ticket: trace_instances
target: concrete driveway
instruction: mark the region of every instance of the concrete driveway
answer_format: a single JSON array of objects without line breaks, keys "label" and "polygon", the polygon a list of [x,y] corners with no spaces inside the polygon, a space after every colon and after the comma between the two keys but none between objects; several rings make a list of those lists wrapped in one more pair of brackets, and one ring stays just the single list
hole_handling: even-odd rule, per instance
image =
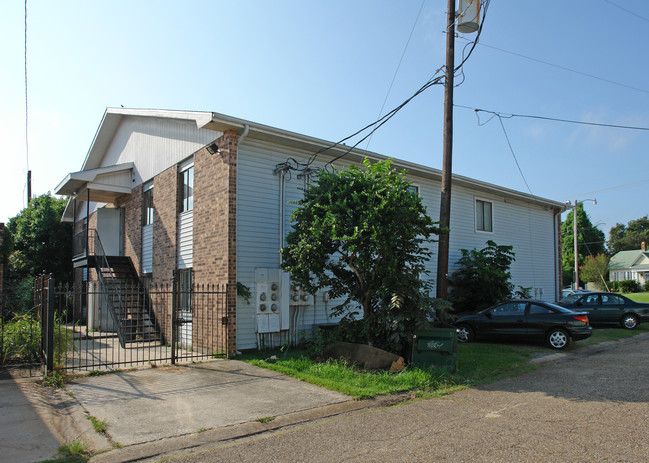
[{"label": "concrete driveway", "polygon": [[[178,366],[162,366],[103,375],[79,377],[62,389],[55,390],[37,387],[32,380],[0,380],[0,461],[25,462],[53,458],[59,445],[81,439],[94,451],[106,451],[93,457],[93,461],[106,462],[153,458],[163,455],[181,455],[192,449],[199,449],[235,440],[239,442],[278,429],[295,429],[306,423],[316,423],[326,417],[344,417],[362,409],[380,408],[403,400],[408,397],[388,396],[366,401],[354,401],[347,396],[235,360],[217,360],[208,362]],[[427,418],[431,412],[438,422],[470,428],[482,423],[486,425],[485,432],[490,433],[489,426],[511,410],[527,409],[527,398],[518,406],[522,392],[545,400],[558,396],[557,410],[570,409],[575,403],[598,397],[589,416],[598,415],[602,405],[607,410],[612,406],[627,411],[626,403],[642,404],[646,413],[648,375],[646,353],[649,336],[639,335],[626,342],[635,354],[607,361],[610,367],[604,367],[600,356],[582,357],[607,347],[593,347],[582,353],[548,355],[542,359],[549,361],[563,361],[534,373],[510,380],[506,389],[502,383],[466,391],[434,401],[419,402],[396,409],[411,410],[403,431],[407,435],[408,423],[440,437],[447,431],[431,429]],[[399,422],[390,411],[376,422],[377,431],[382,427],[399,428]],[[331,433],[342,440],[353,439],[354,424]],[[96,433],[88,417],[105,422],[107,435]],[[335,451],[333,441],[319,453],[322,462]],[[624,370],[630,364],[639,366],[640,382]],[[375,439],[356,441],[356,446],[371,448]],[[316,436],[304,436],[305,441],[298,445],[308,445]],[[543,378],[554,381],[547,387],[539,385]],[[580,366],[579,374],[569,374],[574,365]],[[559,426],[556,430],[559,434],[572,432]],[[597,382],[598,378],[607,380],[606,389]],[[566,419],[563,412],[556,418],[560,424]],[[477,413],[478,422],[474,423],[470,413]],[[611,352],[626,352],[610,345]],[[639,426],[646,431],[646,416]],[[471,411],[462,409],[472,401]],[[534,420],[545,416],[540,410]],[[469,421],[460,425],[462,415]],[[362,413],[358,416],[380,416]]]},{"label": "concrete driveway", "polygon": [[67,385],[66,393],[71,394],[86,413],[101,421],[105,421],[110,442],[105,446],[116,445],[126,446],[202,432],[208,430],[258,420],[270,419],[279,416],[349,401],[348,396],[321,388],[272,371],[256,367],[243,362],[231,360],[219,360],[208,362],[178,366],[168,366],[80,378]]},{"label": "concrete driveway", "polygon": [[0,461],[19,463],[36,461],[53,458],[57,451],[58,446],[64,443],[59,440],[54,411],[50,405],[47,391],[37,388],[33,379],[24,379],[7,377],[0,378]]},{"label": "concrete driveway", "polygon": [[649,455],[649,338],[644,336],[590,356],[574,355],[530,373],[490,384],[460,391],[443,397],[342,415],[275,433],[248,437],[234,441],[216,442],[181,454],[175,453],[173,461],[180,463],[219,462],[256,462],[260,461],[329,463],[336,462],[540,462],[648,462]]}]

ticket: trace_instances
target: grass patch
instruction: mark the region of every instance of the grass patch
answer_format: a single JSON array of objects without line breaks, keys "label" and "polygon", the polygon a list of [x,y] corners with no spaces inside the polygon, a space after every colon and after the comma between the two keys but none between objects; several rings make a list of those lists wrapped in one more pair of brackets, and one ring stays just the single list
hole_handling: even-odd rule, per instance
[{"label": "grass patch", "polygon": [[114,369],[112,370],[94,370],[87,373],[86,375],[90,377],[107,375],[116,373],[124,371],[121,369]]},{"label": "grass patch", "polygon": [[[321,363],[310,360],[305,351],[293,350],[284,353],[268,351],[244,354],[240,359],[254,365],[273,370],[328,389],[337,391],[358,399],[365,399],[379,395],[412,392],[419,396],[431,396],[444,394],[469,386],[512,376],[535,369],[535,366],[529,364],[530,359],[548,350],[537,346],[470,343],[458,345],[456,373],[452,374],[440,369],[410,366],[397,374],[383,371],[364,371],[342,361],[330,360]],[[277,356],[276,360],[269,359],[273,353]]]},{"label": "grass patch", "polygon": [[396,374],[380,371],[362,371],[342,361],[330,360],[320,363],[312,361],[304,354],[294,351],[291,356],[282,357],[274,361],[269,361],[258,359],[252,359],[246,360],[251,364],[266,368],[292,376],[304,381],[360,399],[369,398],[378,395],[409,391],[415,389],[425,389],[446,387],[449,374],[442,372],[434,372],[422,370],[418,368],[408,369]]},{"label": "grass patch", "polygon": [[470,386],[489,382],[510,377],[536,369],[537,367],[529,363],[531,359],[550,352],[547,348],[534,344],[521,344],[481,343],[458,344],[456,379],[460,379],[460,384]]},{"label": "grass patch", "polygon": [[91,452],[87,448],[80,440],[76,440],[71,443],[60,446],[58,450],[60,457],[54,459],[42,461],[42,463],[80,463],[87,462],[91,456]]},{"label": "grass patch", "polygon": [[619,325],[612,324],[610,325],[597,325],[593,326],[593,335],[585,340],[577,341],[574,345],[578,347],[581,346],[588,346],[611,341],[618,341],[624,339],[643,333],[649,332],[649,324],[640,324],[635,330],[629,330],[620,328]]},{"label": "grass patch", "polygon": [[624,293],[623,295],[636,302],[638,302],[649,303],[649,292],[641,292],[639,293]]},{"label": "grass patch", "polygon": [[260,418],[255,421],[257,421],[261,423],[265,423],[270,422],[276,419],[276,417],[272,416],[268,416],[266,417]]},{"label": "grass patch", "polygon": [[106,434],[107,430],[107,425],[105,420],[100,420],[96,417],[92,415],[88,415],[87,417],[91,422],[95,431],[98,433],[102,434]]},{"label": "grass patch", "polygon": [[[401,372],[393,373],[382,371],[364,371],[342,361],[329,360],[324,362],[317,362],[310,359],[307,352],[295,349],[283,352],[279,350],[247,353],[237,358],[251,364],[285,374],[316,385],[360,399],[370,398],[378,395],[411,392],[420,397],[429,397],[441,395],[468,387],[491,382],[535,370],[538,366],[531,364],[530,359],[555,352],[541,344],[481,342],[458,345],[456,373],[452,374],[436,368],[423,368],[411,365]],[[613,325],[609,327],[595,327],[592,335],[589,339],[574,342],[566,349],[568,353],[584,346],[588,346],[610,341],[618,341],[645,332],[649,332],[649,324],[644,324],[633,330],[624,330]]]},{"label": "grass patch", "polygon": [[46,376],[44,378],[40,383],[45,387],[56,388],[64,388],[69,379],[65,375],[58,371],[54,371]]}]

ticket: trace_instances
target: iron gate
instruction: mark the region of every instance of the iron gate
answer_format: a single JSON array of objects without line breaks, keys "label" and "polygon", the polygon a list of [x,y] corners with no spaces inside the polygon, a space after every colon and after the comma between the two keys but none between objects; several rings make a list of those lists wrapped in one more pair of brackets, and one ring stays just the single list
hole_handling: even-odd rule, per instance
[{"label": "iron gate", "polygon": [[137,366],[221,358],[227,356],[227,286],[205,285],[180,286],[175,281],[170,285],[154,285],[149,288],[138,286],[123,286],[118,288],[120,299],[124,301],[137,301],[136,305],[143,316],[134,311],[116,314],[111,308],[110,300],[116,290],[112,287],[110,295],[93,282],[77,285],[56,285],[52,278],[46,276],[39,279],[35,287],[35,299],[42,327],[42,360],[45,371],[87,372],[101,370],[112,370]]}]

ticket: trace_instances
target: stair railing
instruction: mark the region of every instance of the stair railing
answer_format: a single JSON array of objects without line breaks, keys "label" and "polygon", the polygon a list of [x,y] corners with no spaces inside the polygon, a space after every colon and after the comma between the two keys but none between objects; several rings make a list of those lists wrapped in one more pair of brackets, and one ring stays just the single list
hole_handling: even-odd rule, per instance
[{"label": "stair railing", "polygon": [[[105,252],[97,231],[93,229],[88,229],[89,241],[93,243],[95,258],[95,265],[101,290],[100,293],[103,294],[113,320],[117,327],[118,338],[121,346],[124,347],[125,343],[123,329],[127,324],[123,322],[128,314],[126,305],[121,293],[116,286],[118,286],[112,275],[108,278],[104,276],[102,269],[111,269]],[[117,301],[117,307],[120,311],[120,316],[116,313],[115,301]]]}]

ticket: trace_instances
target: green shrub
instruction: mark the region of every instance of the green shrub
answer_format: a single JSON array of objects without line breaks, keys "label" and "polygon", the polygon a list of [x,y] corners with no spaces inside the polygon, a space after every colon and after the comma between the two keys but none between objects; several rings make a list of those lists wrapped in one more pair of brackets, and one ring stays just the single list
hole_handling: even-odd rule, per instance
[{"label": "green shrub", "polygon": [[612,292],[629,293],[633,293],[641,291],[639,285],[635,280],[624,280],[622,281],[615,281],[609,283],[609,287]]},{"label": "green shrub", "polygon": [[11,320],[2,326],[2,331],[0,335],[0,365],[10,364],[21,363],[27,361],[33,361],[39,358],[41,345],[41,330],[40,323],[31,315],[24,314],[16,316]]},{"label": "green shrub", "polygon": [[643,289],[645,292],[649,292],[649,281],[646,281],[644,285],[643,284]]},{"label": "green shrub", "polygon": [[[15,364],[40,361],[41,355],[41,323],[32,315],[25,314],[15,316],[10,320],[3,323],[0,329],[0,365]],[[54,325],[54,364],[59,367],[65,360],[67,352],[74,349],[73,333],[61,325],[57,319]]]},{"label": "green shrub", "polygon": [[[449,298],[456,312],[460,313],[470,311],[474,311],[485,308],[512,297],[516,287],[511,283],[511,265],[515,258],[513,246],[497,245],[493,240],[488,240],[485,248],[479,251],[475,249],[470,250],[460,249],[462,256],[456,263],[460,266],[449,278],[450,289]],[[518,296],[524,297],[528,293],[527,288],[520,288]]]}]

